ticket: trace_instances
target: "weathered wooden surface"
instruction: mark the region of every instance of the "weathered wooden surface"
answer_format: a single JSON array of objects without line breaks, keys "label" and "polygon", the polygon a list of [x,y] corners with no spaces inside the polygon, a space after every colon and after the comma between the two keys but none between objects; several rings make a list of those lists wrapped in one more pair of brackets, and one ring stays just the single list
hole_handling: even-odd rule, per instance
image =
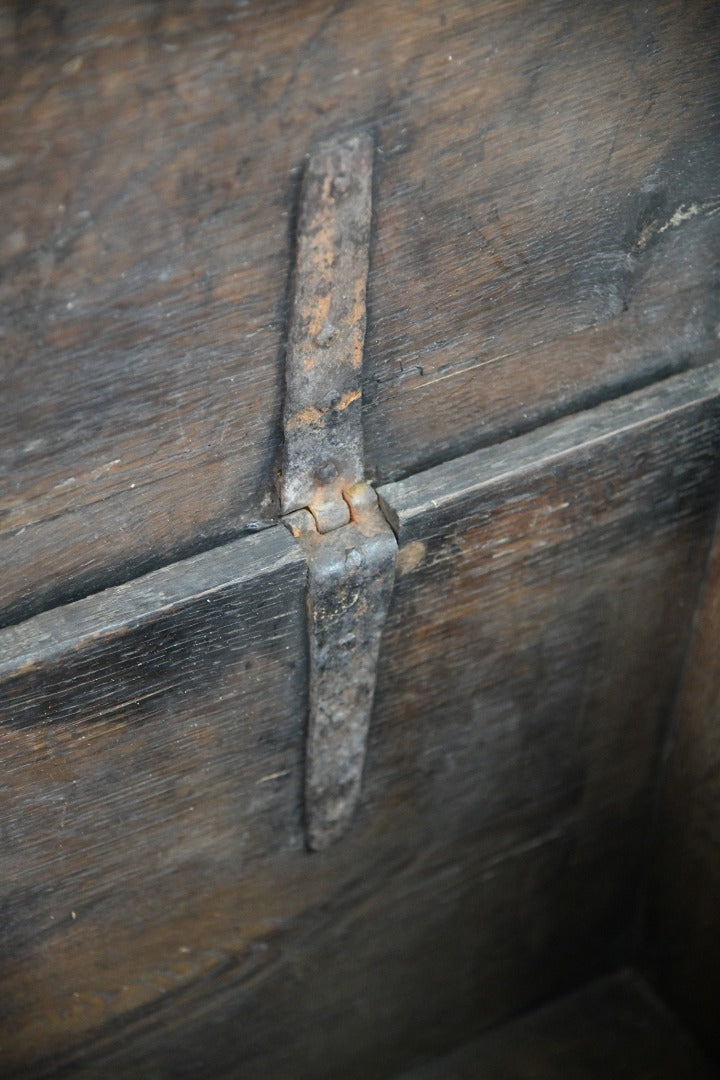
[{"label": "weathered wooden surface", "polygon": [[254,854],[302,847],[301,819],[302,745],[305,692],[304,618],[305,560],[285,529],[278,527],[66,608],[47,613],[2,634],[2,880],[0,1069],[3,1073],[74,1044],[114,1016],[130,1015],[227,964],[253,929],[249,919],[237,930],[236,877],[249,874]]},{"label": "weathered wooden surface", "polygon": [[[4,633],[1,817],[4,840],[0,1058],[5,1075],[298,1077],[385,1078],[624,960],[633,944],[637,893],[660,738],[683,650],[715,513],[720,445],[719,376],[707,368],[590,412],[580,426],[574,418],[458,463],[457,515],[436,513],[437,469],[413,486],[415,532],[402,538],[398,580],[385,637],[360,810],[344,841],[315,856],[303,851],[301,823],[304,567],[277,528],[200,558],[200,585],[187,563]],[[394,488],[397,511],[412,502],[407,489]],[[68,627],[80,616],[80,639],[69,649]]]},{"label": "weathered wooden surface", "polygon": [[399,1080],[572,1080],[717,1080],[718,1072],[706,1061],[688,1032],[635,973],[628,971],[613,975],[485,1035],[457,1051],[404,1074]]},{"label": "weathered wooden surface", "polygon": [[720,1060],[720,525],[716,532],[674,716],[650,882],[650,958],[660,986]]},{"label": "weathered wooden surface", "polygon": [[719,155],[717,53],[720,28],[714,1],[603,3],[516,0],[326,4],[318,0],[239,4],[223,0],[114,3],[110,0],[22,3],[0,2],[0,270],[4,479],[1,545],[3,618],[11,621],[235,535],[253,521],[273,518],[293,214],[302,159],[316,141],[361,124],[375,130],[377,155],[364,397],[369,479],[387,481],[706,358],[716,343]]}]

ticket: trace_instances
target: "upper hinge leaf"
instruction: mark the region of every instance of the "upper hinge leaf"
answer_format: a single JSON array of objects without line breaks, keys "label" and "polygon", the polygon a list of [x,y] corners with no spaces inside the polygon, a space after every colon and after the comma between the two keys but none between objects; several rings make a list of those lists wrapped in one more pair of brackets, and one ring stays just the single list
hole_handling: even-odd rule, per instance
[{"label": "upper hinge leaf", "polygon": [[303,185],[298,229],[293,304],[286,352],[286,394],[284,412],[284,447],[281,484],[282,514],[309,507],[321,533],[343,525],[351,519],[342,493],[365,478],[361,405],[363,352],[366,320],[365,300],[370,232],[373,147],[370,136],[364,132],[320,148],[309,160]]}]

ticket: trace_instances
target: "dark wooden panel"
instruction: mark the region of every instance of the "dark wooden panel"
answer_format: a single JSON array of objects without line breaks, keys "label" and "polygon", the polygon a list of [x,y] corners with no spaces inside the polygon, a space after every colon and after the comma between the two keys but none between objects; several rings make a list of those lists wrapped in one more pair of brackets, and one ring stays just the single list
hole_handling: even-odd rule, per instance
[{"label": "dark wooden panel", "polygon": [[[402,516],[400,573],[384,640],[361,808],[351,831],[333,849],[310,856],[302,849],[300,791],[303,686],[302,565],[277,529],[200,558],[203,584],[170,585],[182,565],[2,634],[0,646],[14,649],[4,677],[2,820],[8,869],[2,880],[2,1059],[6,1074],[116,1076],[383,1077],[452,1046],[487,1026],[622,962],[633,944],[637,893],[660,734],[673,690],[714,516],[720,448],[718,373],[707,368],[532,435],[457,463],[456,511],[439,518],[427,500],[441,495],[436,469],[422,479],[416,513],[403,486],[385,492]],[[137,595],[137,616],[103,628],[117,598]],[[87,616],[76,649],[51,644],[71,640],[67,618]],[[38,643],[34,659],[20,665],[22,640]],[[482,486],[471,478],[479,461],[485,461]]]},{"label": "dark wooden panel", "polygon": [[352,125],[370,125],[378,141],[365,380],[365,428],[371,473],[386,481],[704,359],[716,343],[718,227],[718,23],[713,1],[602,4],[513,0],[344,3],[329,8],[318,0],[249,5],[210,0],[195,4],[82,2],[0,3],[0,122],[2,414],[0,439],[6,464],[0,556],[4,567],[1,607],[10,622],[234,535],[277,511],[273,473],[279,431],[282,349],[297,173],[312,142]]},{"label": "dark wooden panel", "polygon": [[2,825],[1,944],[2,1070],[74,1044],[87,1029],[156,999],[228,962],[237,938],[226,919],[237,911],[231,899],[235,875],[246,874],[255,857],[302,846],[300,803],[305,687],[304,622],[305,562],[286,530],[276,528],[33,620],[2,634]]},{"label": "dark wooden panel", "polygon": [[655,974],[663,990],[701,1035],[716,1056],[720,1059],[720,526],[713,544],[675,713],[657,831],[657,841],[650,882],[650,956]]},{"label": "dark wooden panel", "polygon": [[[387,820],[317,860],[309,855],[275,858],[266,875],[255,869],[234,875],[233,888],[200,896],[184,922],[185,936],[179,935],[177,918],[145,962],[138,963],[138,935],[111,929],[111,942],[132,950],[134,962],[122,958],[118,966],[109,944],[96,961],[113,969],[88,972],[100,998],[140,966],[153,1004],[129,1012],[79,1042],[78,1049],[30,1075],[52,1075],[194,1077],[207,1075],[258,1078],[388,1077],[416,1056],[428,1056],[514,1010],[619,962],[625,950],[627,931],[617,897],[598,885],[605,865],[623,862],[630,882],[634,873],[629,851],[613,823],[574,824],[511,850],[503,849],[503,839],[448,835],[446,849],[426,850],[414,821],[403,815],[405,838],[392,826],[392,841],[383,835]],[[33,1033],[67,1046],[68,1015],[88,1014],[92,990],[80,991],[78,1001],[56,989],[53,996],[61,1003],[54,1032],[39,1024]],[[79,986],[77,955],[62,968],[53,957],[53,971]],[[190,955],[175,956],[178,941],[189,942]],[[94,1015],[112,1012],[104,1000]],[[163,924],[159,917],[153,930],[158,938]],[[38,1045],[25,1045],[34,1058]],[[209,931],[207,910],[215,914]]]},{"label": "dark wooden panel", "polygon": [[712,1080],[718,1076],[678,1021],[633,972],[623,972],[596,983],[483,1036],[470,1045],[407,1073],[397,1080],[543,1080],[700,1080]]}]

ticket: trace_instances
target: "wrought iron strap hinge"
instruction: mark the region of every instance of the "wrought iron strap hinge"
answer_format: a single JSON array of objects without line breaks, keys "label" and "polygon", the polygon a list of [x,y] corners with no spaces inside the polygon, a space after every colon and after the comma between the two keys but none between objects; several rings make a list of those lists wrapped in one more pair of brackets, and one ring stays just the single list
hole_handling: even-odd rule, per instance
[{"label": "wrought iron strap hinge", "polygon": [[397,542],[371,486],[365,482],[362,423],[362,364],[366,317],[365,297],[369,254],[373,144],[368,134],[361,133],[320,148],[309,160],[301,196],[293,302],[286,356],[285,438],[281,482],[282,519],[301,545],[308,560],[308,610],[310,681],[305,774],[305,816],[307,844],[313,850],[323,849],[345,831],[359,799],[381,636],[393,588]]}]

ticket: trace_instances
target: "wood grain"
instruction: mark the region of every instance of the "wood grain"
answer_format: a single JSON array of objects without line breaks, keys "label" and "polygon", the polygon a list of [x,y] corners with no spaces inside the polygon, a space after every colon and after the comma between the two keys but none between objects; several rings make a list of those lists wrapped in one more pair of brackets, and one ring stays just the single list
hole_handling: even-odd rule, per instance
[{"label": "wood grain", "polygon": [[316,142],[358,125],[374,129],[377,151],[364,394],[367,459],[372,479],[389,481],[705,360],[716,347],[717,301],[719,102],[715,64],[720,28],[712,0],[587,4],[582,1],[473,0],[325,4],[318,0],[250,5],[220,1],[112,4],[111,0],[22,3],[0,2],[0,189],[4,220],[0,231],[3,489],[0,493],[3,620],[9,623],[236,536],[255,522],[274,520],[287,295],[297,191],[304,157]]},{"label": "wood grain", "polygon": [[[623,962],[634,945],[638,894],[658,753],[714,521],[720,457],[720,396],[717,370],[701,369],[670,381],[514,441],[510,468],[501,447],[457,463],[458,480],[440,517],[431,503],[439,472],[412,481],[417,512],[403,511],[403,482],[392,488],[401,528],[400,572],[383,643],[361,804],[354,826],[334,849],[308,856],[301,843],[301,784],[305,686],[304,567],[284,530],[272,529],[0,634],[4,667],[0,812],[4,841],[0,1061],[7,1076],[197,1076],[382,1078],[448,1049],[489,1026]],[[481,460],[483,484],[471,478]]]},{"label": "wood grain", "polygon": [[232,875],[249,872],[248,827],[264,854],[303,845],[300,818],[305,684],[304,622],[305,560],[284,528],[251,537],[4,631],[2,643],[2,805],[2,1034],[0,1054],[4,1073],[74,1043],[90,1026],[143,1006],[226,963],[233,948],[232,933],[220,947],[213,929],[221,905],[234,914]]},{"label": "wood grain", "polygon": [[664,784],[662,790],[648,901],[650,938],[647,956],[662,990],[698,1032],[710,1050],[720,1059],[720,652],[720,523],[714,539],[675,712]]}]

